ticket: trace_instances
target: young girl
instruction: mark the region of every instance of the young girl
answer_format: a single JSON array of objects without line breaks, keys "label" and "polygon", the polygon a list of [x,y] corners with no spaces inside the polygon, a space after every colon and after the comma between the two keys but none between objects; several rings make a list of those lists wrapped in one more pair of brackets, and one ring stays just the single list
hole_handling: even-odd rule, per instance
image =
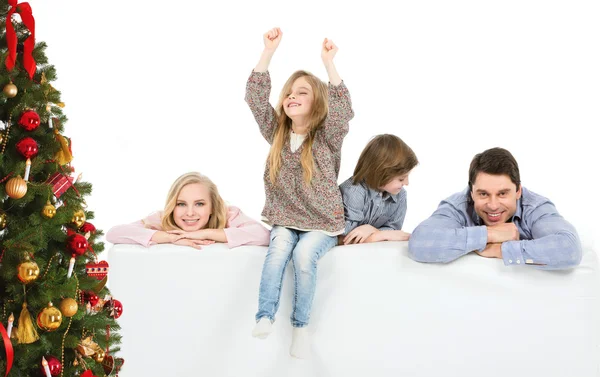
[{"label": "young girl", "polygon": [[329,87],[315,76],[305,71],[296,71],[286,82],[280,96],[276,111],[268,102],[271,88],[270,76],[267,70],[270,61],[283,36],[280,28],[274,28],[263,36],[265,47],[258,64],[248,79],[245,98],[259,126],[261,133],[271,146],[264,175],[266,202],[262,213],[263,220],[273,225],[269,247],[264,264],[260,283],[259,304],[253,336],[265,339],[271,331],[279,304],[283,275],[287,264],[291,258],[295,273],[295,290],[291,323],[294,328],[290,355],[300,358],[307,358],[310,354],[310,344],[306,328],[308,324],[316,285],[317,261],[336,244],[338,235],[344,232],[343,204],[337,184],[343,140],[348,131],[348,122],[353,116],[349,92],[335,69],[333,59],[338,50],[331,40],[324,39],[321,56],[330,80]]},{"label": "young girl", "polygon": [[345,237],[341,237],[340,241],[344,244],[385,241],[401,241],[409,239],[411,234],[401,231],[407,208],[406,190],[402,187],[409,184],[408,178],[411,171],[418,163],[417,158],[411,148],[395,135],[383,134],[375,137],[370,141],[362,152],[357,163],[353,176],[339,186],[343,197],[345,216]]},{"label": "young girl", "polygon": [[257,245],[266,246],[269,242],[269,231],[261,224],[243,214],[238,208],[226,205],[218,192],[216,185],[207,177],[195,172],[190,172],[179,177],[172,185],[169,191],[164,211],[155,212],[146,218],[134,223],[116,226],[110,229],[106,235],[107,241],[111,243],[137,243],[147,247],[154,244],[165,243],[188,246],[200,249],[202,245],[207,245],[217,242],[225,243],[231,248],[243,245]]}]

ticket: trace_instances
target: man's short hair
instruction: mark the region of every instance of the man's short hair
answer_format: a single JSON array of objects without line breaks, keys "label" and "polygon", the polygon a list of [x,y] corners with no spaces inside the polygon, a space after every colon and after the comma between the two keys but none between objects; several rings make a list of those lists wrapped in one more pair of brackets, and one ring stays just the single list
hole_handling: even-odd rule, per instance
[{"label": "man's short hair", "polygon": [[469,169],[469,189],[472,193],[472,188],[477,176],[481,172],[493,175],[507,175],[516,186],[517,191],[519,189],[521,183],[519,169],[517,162],[511,153],[505,149],[496,147],[487,150],[474,156]]}]

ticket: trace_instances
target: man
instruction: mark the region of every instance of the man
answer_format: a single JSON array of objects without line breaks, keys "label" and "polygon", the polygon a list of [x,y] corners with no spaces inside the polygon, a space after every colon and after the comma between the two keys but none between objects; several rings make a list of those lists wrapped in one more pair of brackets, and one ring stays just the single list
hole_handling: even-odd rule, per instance
[{"label": "man", "polygon": [[409,241],[409,255],[415,260],[421,262],[449,262],[473,251],[483,257],[501,258],[507,266],[531,264],[543,269],[562,269],[574,267],[580,263],[582,254],[580,241],[575,228],[560,215],[552,202],[546,198],[532,192],[521,186],[518,164],[510,152],[501,148],[493,148],[476,155],[473,159],[469,171],[469,186],[461,192],[453,195],[441,202],[438,208],[431,217],[422,222],[414,231]]}]

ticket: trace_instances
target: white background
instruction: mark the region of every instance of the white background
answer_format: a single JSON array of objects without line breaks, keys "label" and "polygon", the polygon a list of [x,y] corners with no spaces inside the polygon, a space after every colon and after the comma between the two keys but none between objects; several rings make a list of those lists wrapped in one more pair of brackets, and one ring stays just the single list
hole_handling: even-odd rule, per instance
[{"label": "white background", "polygon": [[285,80],[294,70],[305,69],[328,81],[320,59],[320,47],[324,36],[332,39],[340,47],[335,62],[351,93],[356,115],[345,138],[339,183],[351,175],[361,150],[373,135],[394,132],[412,147],[421,162],[410,176],[409,207],[404,229],[409,231],[433,212],[440,200],[466,187],[469,162],[476,153],[498,145],[511,151],[519,162],[524,186],[551,199],[566,218],[577,226],[586,245],[598,240],[598,143],[595,134],[600,123],[600,3],[596,1],[362,1],[358,2],[336,1],[121,1],[30,0],[37,26],[36,39],[48,42],[47,56],[60,75],[54,86],[61,91],[68,118],[64,134],[73,139],[74,167],[95,188],[87,203],[97,216],[93,223],[105,231],[116,224],[134,221],[162,207],[172,181],[183,172],[200,171],[215,180],[225,200],[258,219],[264,202],[262,175],[268,147],[243,99],[246,80],[262,52],[262,33],[274,26],[281,26],[285,36],[271,64],[274,103]]}]

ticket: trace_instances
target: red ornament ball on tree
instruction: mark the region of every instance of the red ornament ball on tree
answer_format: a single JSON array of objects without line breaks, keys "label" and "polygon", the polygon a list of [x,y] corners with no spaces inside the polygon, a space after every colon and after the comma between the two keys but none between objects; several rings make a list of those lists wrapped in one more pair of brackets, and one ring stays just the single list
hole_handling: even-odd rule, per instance
[{"label": "red ornament ball on tree", "polygon": [[111,299],[104,304],[104,309],[107,309],[109,317],[116,319],[120,317],[123,311],[123,307],[120,301],[119,300]]},{"label": "red ornament ball on tree", "polygon": [[[55,357],[54,356],[46,355],[44,357],[48,363],[48,367],[52,376],[59,376],[62,368],[61,362]],[[41,367],[42,375],[44,376],[46,375],[44,369],[43,364]]]},{"label": "red ornament ball on tree", "polygon": [[32,138],[30,137],[25,137],[16,144],[16,147],[19,153],[25,157],[26,159],[34,156],[37,155],[38,151],[38,145],[36,141]]},{"label": "red ornament ball on tree", "polygon": [[32,131],[39,127],[40,123],[40,118],[38,114],[34,111],[32,110],[28,110],[23,113],[20,118],[18,123],[21,126],[26,130],[28,131]]},{"label": "red ornament ball on tree", "polygon": [[96,229],[94,225],[88,222],[86,222],[81,226],[80,230],[81,232],[86,233],[88,232],[93,233],[97,230]]},{"label": "red ornament ball on tree", "polygon": [[87,239],[83,236],[79,234],[71,234],[67,239],[67,247],[70,252],[79,256],[83,255],[88,248],[88,244]]},{"label": "red ornament ball on tree", "polygon": [[86,291],[84,294],[84,299],[87,303],[88,301],[92,307],[97,305],[96,304],[98,303],[99,299],[95,292],[91,291]]}]

